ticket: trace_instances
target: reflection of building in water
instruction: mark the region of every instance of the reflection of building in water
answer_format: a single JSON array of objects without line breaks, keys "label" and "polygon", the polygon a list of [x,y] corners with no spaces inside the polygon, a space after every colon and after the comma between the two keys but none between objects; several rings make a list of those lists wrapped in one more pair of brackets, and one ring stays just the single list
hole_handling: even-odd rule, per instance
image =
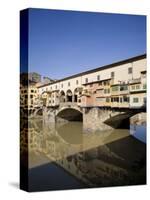
[{"label": "reflection of building in water", "polygon": [[38,106],[38,100],[39,102],[38,98],[37,89],[34,85],[29,85],[31,86],[21,86],[20,90],[21,96],[20,104],[21,108],[28,109],[28,110],[32,110],[36,107]]},{"label": "reflection of building in water", "polygon": [[[88,186],[106,186],[121,185],[138,184],[144,183],[145,179],[145,145],[133,138],[127,134],[122,133],[125,137],[120,137],[121,133],[117,137],[114,133],[98,135],[83,135],[82,143],[78,144],[72,144],[67,142],[59,135],[55,129],[47,126],[41,127],[40,128],[39,123],[32,122],[29,128],[29,148],[30,152],[41,153],[47,156],[50,161],[56,163]],[[116,137],[113,141],[112,136]]]}]

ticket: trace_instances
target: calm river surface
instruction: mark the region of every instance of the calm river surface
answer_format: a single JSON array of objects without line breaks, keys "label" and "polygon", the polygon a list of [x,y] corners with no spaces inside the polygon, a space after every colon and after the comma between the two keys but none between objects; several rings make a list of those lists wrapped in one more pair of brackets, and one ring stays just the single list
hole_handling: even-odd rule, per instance
[{"label": "calm river surface", "polygon": [[[106,131],[91,133],[83,133],[82,128],[82,122],[69,122],[65,124],[52,124],[39,119],[29,120],[29,133],[28,137],[29,143],[29,185],[30,191],[69,189],[74,189],[88,187],[97,187],[116,186],[125,185],[146,184],[146,126],[134,125],[130,126],[130,130],[124,129],[116,129],[112,131]],[[24,131],[23,126],[21,131]]]}]

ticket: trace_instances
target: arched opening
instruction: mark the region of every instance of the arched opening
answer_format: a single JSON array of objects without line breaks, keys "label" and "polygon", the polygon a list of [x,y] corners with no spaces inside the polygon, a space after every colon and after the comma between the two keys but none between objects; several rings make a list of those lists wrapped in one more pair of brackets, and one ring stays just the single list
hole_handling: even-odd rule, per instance
[{"label": "arched opening", "polygon": [[43,106],[46,106],[47,102],[48,93],[45,91],[42,93],[41,99],[42,97],[42,100]]},{"label": "arched opening", "polygon": [[66,94],[67,102],[72,102],[72,91],[71,90],[67,90]]},{"label": "arched opening", "polygon": [[60,93],[60,103],[66,102],[65,101],[65,93],[66,92],[62,91]]},{"label": "arched opening", "polygon": [[74,102],[77,102],[78,100],[78,89],[77,87],[74,91]]},{"label": "arched opening", "polygon": [[69,121],[82,121],[83,119],[83,117],[82,112],[79,111],[75,109],[69,108],[67,108],[61,111],[57,114],[57,118],[59,118]]},{"label": "arched opening", "polygon": [[44,110],[40,109],[36,112],[36,115],[41,116],[43,115],[43,111]]}]

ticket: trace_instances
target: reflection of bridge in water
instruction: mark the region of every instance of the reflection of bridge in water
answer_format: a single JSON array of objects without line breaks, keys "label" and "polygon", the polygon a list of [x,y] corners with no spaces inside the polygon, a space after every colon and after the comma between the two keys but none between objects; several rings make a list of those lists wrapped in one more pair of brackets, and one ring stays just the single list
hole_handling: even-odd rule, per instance
[{"label": "reflection of bridge in water", "polygon": [[[49,123],[37,120],[30,120],[29,123],[28,135],[29,145],[29,168],[37,167],[39,165],[43,165],[43,161],[39,162],[41,156],[43,155],[47,157],[49,162],[55,163],[80,180],[80,181],[85,183],[87,187],[96,186],[106,186],[121,185],[140,184],[145,183],[145,155],[146,153],[145,144],[130,136],[128,130],[117,130],[113,131],[97,132],[90,134],[83,134],[82,129],[82,123],[78,122],[60,123]],[[22,132],[22,144],[25,143],[24,134],[25,129],[23,127]],[[34,160],[34,155],[39,156],[38,161],[38,165]],[[21,145],[22,149],[22,152],[24,152],[27,145]]]}]

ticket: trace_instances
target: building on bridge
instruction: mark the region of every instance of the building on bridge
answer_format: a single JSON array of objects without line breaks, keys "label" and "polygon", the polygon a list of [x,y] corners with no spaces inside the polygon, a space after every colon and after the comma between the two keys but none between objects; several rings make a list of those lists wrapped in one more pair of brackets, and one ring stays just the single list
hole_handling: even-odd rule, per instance
[{"label": "building on bridge", "polygon": [[141,55],[132,58],[115,63],[97,68],[55,81],[55,82],[43,85],[38,87],[38,93],[42,100],[43,98],[43,106],[52,107],[57,107],[62,104],[67,104],[75,103],[81,107],[94,107],[131,108],[137,108],[145,106],[146,102],[146,55]]}]

